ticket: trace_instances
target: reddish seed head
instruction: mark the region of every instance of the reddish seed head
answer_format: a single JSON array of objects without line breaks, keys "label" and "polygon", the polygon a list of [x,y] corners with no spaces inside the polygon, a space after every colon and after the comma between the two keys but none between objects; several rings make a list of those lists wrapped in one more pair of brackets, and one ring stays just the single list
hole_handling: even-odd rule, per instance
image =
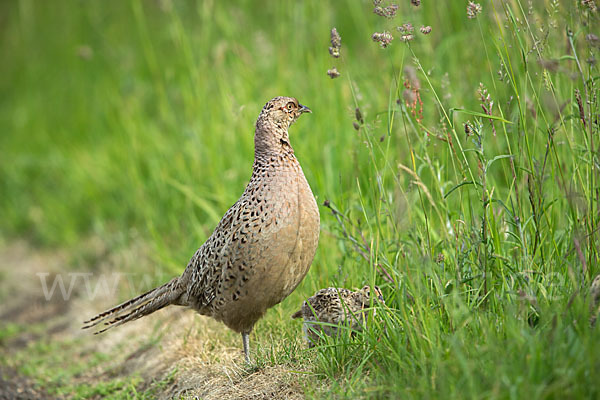
[{"label": "reddish seed head", "polygon": [[377,3],[373,11],[376,15],[377,15],[391,19],[395,17],[398,9],[398,5],[394,4],[390,4],[392,5],[386,7],[382,7],[378,4],[382,3],[381,2]]},{"label": "reddish seed head", "polygon": [[408,34],[413,32],[414,28],[410,22],[407,22],[397,27],[397,30],[402,33],[404,34]]},{"label": "reddish seed head", "polygon": [[372,38],[372,40],[379,43],[382,48],[386,48],[392,41],[393,37],[389,32],[385,31],[380,33],[378,32],[373,33]]},{"label": "reddish seed head", "polygon": [[481,13],[482,9],[481,5],[479,3],[475,3],[471,1],[470,1],[467,6],[467,18],[472,19],[476,18],[479,13]]}]

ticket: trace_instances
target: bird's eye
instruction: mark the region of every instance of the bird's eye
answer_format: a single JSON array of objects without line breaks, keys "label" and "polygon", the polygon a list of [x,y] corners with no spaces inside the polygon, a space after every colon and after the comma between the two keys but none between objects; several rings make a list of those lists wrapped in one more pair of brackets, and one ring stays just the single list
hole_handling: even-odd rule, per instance
[{"label": "bird's eye", "polygon": [[294,105],[292,102],[289,102],[286,107],[287,107],[288,110],[292,110]]}]

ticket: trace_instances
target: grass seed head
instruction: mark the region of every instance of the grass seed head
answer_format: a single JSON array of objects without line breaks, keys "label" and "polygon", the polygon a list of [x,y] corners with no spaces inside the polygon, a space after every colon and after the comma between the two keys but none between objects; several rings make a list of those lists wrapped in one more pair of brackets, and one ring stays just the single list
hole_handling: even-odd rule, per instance
[{"label": "grass seed head", "polygon": [[332,47],[340,48],[341,46],[341,37],[338,32],[336,28],[334,27],[331,31],[331,43]]},{"label": "grass seed head", "polygon": [[471,135],[473,128],[472,130],[472,125],[470,121],[467,121],[464,125],[464,131],[465,133],[467,138]]},{"label": "grass seed head", "polygon": [[377,32],[373,33],[372,38],[372,40],[379,43],[382,48],[386,48],[392,41],[393,40],[393,36],[387,31],[383,31],[385,32]]},{"label": "grass seed head", "polygon": [[379,6],[381,5],[376,5],[373,11],[375,14],[383,17],[391,19],[395,17],[398,9],[398,5],[394,4],[389,5],[391,6],[383,7]]},{"label": "grass seed head", "polygon": [[413,25],[409,22],[407,22],[397,27],[397,29],[400,33],[404,34],[408,34],[412,33],[414,29]]},{"label": "grass seed head", "polygon": [[479,13],[481,13],[482,9],[481,4],[470,1],[467,6],[467,18],[472,19],[476,18]]},{"label": "grass seed head", "polygon": [[355,115],[356,121],[362,124],[364,121],[362,114],[360,110],[360,108],[356,107],[355,110]]},{"label": "grass seed head", "polygon": [[582,0],[582,2],[581,2],[584,7],[587,7],[590,11],[595,12],[597,11],[597,7],[594,0]]},{"label": "grass seed head", "polygon": [[587,40],[591,47],[600,47],[600,40],[598,36],[594,34],[590,33],[585,36],[586,40]]},{"label": "grass seed head", "polygon": [[427,35],[430,33],[432,29],[431,26],[421,26],[420,31],[422,34]]},{"label": "grass seed head", "polygon": [[412,24],[408,22],[407,22],[397,27],[397,30],[402,34],[401,39],[402,41],[406,42],[410,41],[414,39],[414,35],[411,33],[415,30]]},{"label": "grass seed head", "polygon": [[329,47],[329,52],[331,56],[335,58],[339,58],[340,56],[341,41],[341,37],[337,31],[338,30],[334,27],[331,31],[331,47]]},{"label": "grass seed head", "polygon": [[333,67],[327,71],[327,75],[332,79],[334,79],[340,76],[340,74],[336,67]]},{"label": "grass seed head", "polygon": [[575,96],[576,102],[578,107],[580,120],[581,120],[584,127],[585,129],[586,125],[585,110],[583,105],[583,101],[579,89],[575,89]]},{"label": "grass seed head", "polygon": [[487,106],[491,107],[493,104],[493,100],[491,99],[491,95],[489,94],[487,88],[482,84],[484,83],[480,83],[478,88],[477,91],[477,96],[481,103],[482,103]]},{"label": "grass seed head", "polygon": [[[492,111],[494,104],[494,102],[486,87],[481,82],[477,91],[477,96],[480,102],[480,106],[481,106],[485,114],[492,116]],[[496,136],[495,128],[492,119],[490,119],[493,134]]]}]

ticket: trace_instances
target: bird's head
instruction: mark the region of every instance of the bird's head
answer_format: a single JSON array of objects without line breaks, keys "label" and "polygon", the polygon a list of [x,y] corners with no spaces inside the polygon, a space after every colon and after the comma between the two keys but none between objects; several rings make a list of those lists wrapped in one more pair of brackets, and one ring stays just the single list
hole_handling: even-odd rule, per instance
[{"label": "bird's head", "polygon": [[290,97],[276,97],[267,102],[263,108],[258,120],[263,119],[274,124],[276,126],[280,128],[286,129],[300,117],[304,113],[311,113],[311,110],[307,107],[299,103],[297,99]]},{"label": "bird's head", "polygon": [[262,155],[288,153],[294,153],[289,141],[288,130],[289,126],[293,123],[304,113],[311,112],[309,108],[299,103],[297,99],[290,97],[275,97],[265,104],[256,122],[255,141],[255,156]]},{"label": "bird's head", "polygon": [[[372,294],[374,295],[374,299],[379,301],[383,303],[385,303],[383,295],[380,288],[377,286],[373,286]],[[367,299],[371,297],[371,287],[369,286],[365,286],[359,291],[364,294]]]}]

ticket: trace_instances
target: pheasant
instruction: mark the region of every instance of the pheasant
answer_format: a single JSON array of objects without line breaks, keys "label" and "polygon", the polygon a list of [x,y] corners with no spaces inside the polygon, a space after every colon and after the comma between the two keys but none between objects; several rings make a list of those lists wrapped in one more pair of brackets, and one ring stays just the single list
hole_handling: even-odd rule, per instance
[{"label": "pheasant", "polygon": [[[300,310],[293,314],[291,318],[304,318],[303,329],[309,347],[312,347],[319,341],[319,332],[329,336],[337,335],[339,326],[346,326],[355,331],[360,331],[366,320],[366,312],[371,303],[371,291],[369,286],[365,286],[356,292],[347,289],[330,287],[318,291],[304,302]],[[373,290],[375,296],[374,300],[384,303],[383,297],[380,288],[374,285]]]},{"label": "pheasant", "polygon": [[242,335],[245,360],[249,362],[249,336],[255,324],[269,309],[283,300],[297,287],[307,273],[316,251],[319,237],[320,216],[315,199],[290,143],[288,128],[303,114],[312,111],[292,97],[275,97],[264,106],[255,124],[254,145],[255,149],[252,175],[241,197],[224,215],[211,235],[192,257],[182,275],[162,285],[99,314],[85,322],[83,328],[100,327],[99,333],[150,314],[169,305],[184,306],[222,322],[228,327]]}]

